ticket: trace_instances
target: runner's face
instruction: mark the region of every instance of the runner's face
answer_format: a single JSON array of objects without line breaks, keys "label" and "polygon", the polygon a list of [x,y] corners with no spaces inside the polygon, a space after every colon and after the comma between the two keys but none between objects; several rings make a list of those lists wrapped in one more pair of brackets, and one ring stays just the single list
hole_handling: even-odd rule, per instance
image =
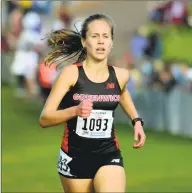
[{"label": "runner's face", "polygon": [[111,32],[111,28],[109,24],[106,21],[102,20],[95,20],[88,25],[88,30],[86,35],[86,39],[82,41],[85,48],[86,46],[87,51],[87,54],[97,61],[101,61],[107,58],[111,50],[113,42],[112,39]]}]

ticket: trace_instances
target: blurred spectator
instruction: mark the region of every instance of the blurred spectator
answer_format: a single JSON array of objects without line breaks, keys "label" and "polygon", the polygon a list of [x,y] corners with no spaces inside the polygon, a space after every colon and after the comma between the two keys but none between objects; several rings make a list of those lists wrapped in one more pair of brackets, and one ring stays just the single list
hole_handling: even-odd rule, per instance
[{"label": "blurred spectator", "polygon": [[16,0],[8,0],[10,1],[6,1],[7,5],[7,9],[8,13],[9,14],[18,7],[18,1]]},{"label": "blurred spectator", "polygon": [[165,4],[165,2],[158,4],[157,5],[150,13],[149,16],[152,21],[159,23],[163,23],[164,19]]},{"label": "blurred spectator", "polygon": [[38,71],[37,76],[40,89],[40,94],[43,101],[43,105],[46,101],[46,100],[50,93],[52,86],[52,85],[55,80],[57,74],[55,73],[57,72],[56,69],[56,64],[54,63],[50,65],[52,66],[46,66],[43,58],[41,58],[40,63],[38,67]]},{"label": "blurred spectator", "polygon": [[35,84],[34,82],[36,69],[38,60],[38,56],[37,53],[32,50],[31,51],[31,46],[29,43],[28,47],[26,44],[25,49],[17,50],[15,54],[14,60],[13,60],[11,68],[11,72],[14,76],[16,80],[16,93],[15,93],[17,97],[23,97],[27,95],[27,94],[31,95],[34,94],[35,90]]},{"label": "blurred spectator", "polygon": [[22,30],[22,20],[23,16],[22,12],[18,9],[15,9],[10,13],[9,18],[9,25],[7,31],[9,32],[6,34],[6,38],[9,46],[11,50],[15,50],[17,43],[17,41],[19,37]]},{"label": "blurred spectator", "polygon": [[22,21],[23,29],[21,33],[17,42],[16,50],[14,59],[12,65],[11,70],[12,74],[16,77],[17,83],[16,97],[17,96],[26,96],[26,94],[31,97],[37,93],[36,82],[36,74],[39,58],[39,54],[40,54],[42,50],[42,46],[43,46],[40,40],[41,38],[41,28],[42,22],[40,16],[36,13],[32,12],[29,12],[23,17]]},{"label": "blurred spectator", "polygon": [[186,64],[182,64],[180,68],[181,68],[181,78],[182,76],[181,81],[181,85],[182,83],[185,87],[189,87],[190,76],[188,76],[189,74],[189,66]]},{"label": "blurred spectator", "polygon": [[138,30],[140,31],[136,31],[130,43],[130,46],[131,52],[134,58],[138,59],[143,57],[144,55],[144,50],[147,45],[147,37],[146,39],[145,34],[142,33],[142,30]]},{"label": "blurred spectator", "polygon": [[186,19],[188,16],[188,10],[186,4],[184,0],[176,0],[172,1],[168,10],[170,12],[169,14],[169,18],[170,22],[172,22],[174,24],[184,24],[187,19]]},{"label": "blurred spectator", "polygon": [[150,87],[151,85],[151,78],[153,71],[152,63],[148,60],[145,60],[145,62],[144,60],[141,68],[143,85],[144,83],[145,87]]},{"label": "blurred spectator", "polygon": [[40,39],[42,39],[41,29],[42,31],[42,22],[39,14],[38,14],[34,12],[28,12],[23,18],[22,22],[23,26],[23,30],[21,34],[20,35],[17,46],[18,49],[22,49],[26,45],[31,44],[31,47],[38,53],[42,51],[43,50],[44,42]]},{"label": "blurred spectator", "polygon": [[61,9],[59,11],[59,17],[61,21],[65,24],[66,28],[70,28],[71,22],[71,18],[72,20],[71,16],[70,16],[65,8],[66,7],[61,7]]},{"label": "blurred spectator", "polygon": [[33,1],[32,0],[22,1],[24,0],[20,1],[16,1],[18,2],[18,5],[22,10],[24,14],[29,13],[27,12],[32,11]]},{"label": "blurred spectator", "polygon": [[189,80],[189,89],[192,93],[192,69],[191,67],[188,71],[187,76]]},{"label": "blurred spectator", "polygon": [[2,71],[1,76],[1,81],[3,85],[9,85],[9,84],[11,81],[9,66],[10,56],[9,52],[10,52],[9,46],[7,40],[6,36],[4,35],[6,34],[5,30],[2,29],[1,40],[1,73]]},{"label": "blurred spectator", "polygon": [[160,74],[164,69],[164,64],[161,60],[158,60],[154,61],[152,69],[152,72],[150,76],[149,86],[154,89],[160,89]]},{"label": "blurred spectator", "polygon": [[22,22],[23,28],[26,30],[31,30],[35,31],[39,33],[41,29],[42,22],[41,21],[40,15],[38,13],[31,11],[29,12],[23,17]]},{"label": "blurred spectator", "polygon": [[142,76],[141,72],[136,68],[134,66],[131,70],[130,68],[130,74],[131,80],[130,84],[128,81],[128,85],[127,85],[131,92],[131,88],[132,90],[133,91],[141,87],[143,83],[142,82]]},{"label": "blurred spectator", "polygon": [[60,2],[62,1],[58,2],[59,1],[55,2],[54,1],[53,8],[53,15],[55,16],[51,29],[52,31],[59,30],[65,28],[66,28],[70,29],[71,27],[71,23],[72,17],[69,15],[68,10],[68,3],[66,2]]},{"label": "blurred spectator", "polygon": [[154,8],[154,9],[150,14],[150,19],[156,22],[163,23],[171,23],[177,25],[182,25],[180,24],[188,25],[188,12],[187,1],[185,0],[171,0],[171,1],[160,3],[162,4],[158,4],[158,6]]},{"label": "blurred spectator", "polygon": [[132,97],[134,96],[135,86],[135,82],[131,74],[130,75],[129,80],[126,86],[127,89]]},{"label": "blurred spectator", "polygon": [[169,63],[165,63],[165,66],[163,71],[161,72],[160,73],[159,79],[161,86],[162,84],[162,89],[166,92],[170,92],[177,84],[176,80],[173,75],[172,73],[171,64]]},{"label": "blurred spectator", "polygon": [[2,32],[1,37],[1,53],[5,53],[9,51],[9,47],[7,39],[5,35],[6,34]]},{"label": "blurred spectator", "polygon": [[49,15],[51,12],[51,8],[52,2],[50,1],[42,1],[37,0],[33,1],[32,7],[32,11],[34,11],[38,13]]},{"label": "blurred spectator", "polygon": [[133,68],[134,62],[135,62],[132,54],[130,53],[132,52],[126,52],[123,56],[123,60],[122,58],[123,62],[124,64],[125,62],[125,68],[129,69]]},{"label": "blurred spectator", "polygon": [[55,19],[54,25],[53,23],[52,30],[55,31],[60,30],[65,28],[65,24],[59,19],[57,19],[56,21]]},{"label": "blurred spectator", "polygon": [[172,70],[173,72],[173,74],[178,83],[179,84],[186,88],[186,89],[190,90],[190,84],[191,80],[190,69],[188,65],[186,64],[181,64],[179,65],[175,65]]},{"label": "blurred spectator", "polygon": [[163,50],[162,43],[162,39],[161,41],[160,36],[158,32],[154,31],[150,33],[147,38],[147,45],[144,50],[145,56],[148,58],[153,60],[160,59],[162,55],[162,48]]}]

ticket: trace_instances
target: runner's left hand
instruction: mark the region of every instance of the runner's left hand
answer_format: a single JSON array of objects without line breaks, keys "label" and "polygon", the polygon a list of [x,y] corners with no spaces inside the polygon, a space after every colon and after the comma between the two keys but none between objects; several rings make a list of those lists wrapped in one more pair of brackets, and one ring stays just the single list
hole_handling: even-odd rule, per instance
[{"label": "runner's left hand", "polygon": [[134,141],[133,148],[140,148],[144,145],[146,138],[146,136],[144,132],[143,128],[141,124],[142,123],[138,121],[138,123],[137,121],[134,127]]}]

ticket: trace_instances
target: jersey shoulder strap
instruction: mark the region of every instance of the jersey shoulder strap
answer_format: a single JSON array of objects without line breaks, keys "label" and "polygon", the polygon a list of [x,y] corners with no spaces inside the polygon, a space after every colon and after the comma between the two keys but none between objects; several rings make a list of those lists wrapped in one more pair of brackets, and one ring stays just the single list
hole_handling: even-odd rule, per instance
[{"label": "jersey shoulder strap", "polygon": [[121,88],[119,84],[119,81],[118,81],[114,67],[112,65],[108,65],[108,67],[110,75],[110,80],[118,85],[118,89],[122,90],[121,89]]}]

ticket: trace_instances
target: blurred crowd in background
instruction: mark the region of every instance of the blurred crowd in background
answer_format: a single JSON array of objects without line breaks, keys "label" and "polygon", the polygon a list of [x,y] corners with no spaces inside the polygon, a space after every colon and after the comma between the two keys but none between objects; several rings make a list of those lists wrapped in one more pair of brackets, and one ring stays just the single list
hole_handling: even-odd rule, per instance
[{"label": "blurred crowd in background", "polygon": [[[1,38],[2,40],[1,46],[2,52],[5,56],[2,61],[3,81],[4,85],[10,85],[14,84],[16,87],[15,92],[15,96],[20,97],[26,97],[33,98],[40,95],[44,101],[46,97],[47,97],[51,89],[52,84],[56,76],[57,72],[55,66],[51,67],[45,67],[44,63],[44,59],[48,51],[47,41],[42,40],[46,37],[46,35],[52,31],[59,30],[65,28],[72,28],[71,23],[73,18],[67,13],[67,7],[73,2],[64,2],[34,1],[14,1],[6,1],[7,15],[8,18],[6,23],[3,25],[2,34]],[[11,53],[11,57],[10,55],[7,56],[7,53]],[[6,55],[10,60],[7,61]]]},{"label": "blurred crowd in background", "polygon": [[[44,59],[48,51],[47,43],[43,38],[52,31],[67,28],[80,31],[82,22],[84,18],[73,17],[70,11],[70,7],[79,2],[39,1],[5,1],[7,19],[2,24],[1,44],[2,60],[2,83],[6,86],[15,85],[14,95],[18,97],[24,97],[35,98],[40,96],[44,102],[50,91],[52,85],[58,73],[54,65],[50,68],[44,66]],[[130,71],[130,79],[126,88],[133,94],[135,90],[142,89],[160,89],[166,92],[170,92],[175,86],[180,87],[188,92],[192,92],[192,68],[189,63],[184,61],[172,60],[165,60],[162,58],[163,54],[163,48],[162,31],[166,30],[168,26],[173,25],[180,30],[184,29],[191,30],[191,26],[190,17],[186,0],[174,0],[159,3],[149,12],[148,19],[149,23],[159,27],[151,28],[146,26],[142,26],[138,29],[134,29],[135,31],[132,37],[126,52],[121,59],[126,62],[126,66]],[[116,65],[118,59],[111,56],[109,63]],[[80,20],[74,28],[74,22]]]},{"label": "blurred crowd in background", "polygon": [[135,87],[142,87],[145,89],[147,88],[160,89],[166,92],[171,91],[175,86],[180,87],[185,90],[192,92],[192,68],[190,67],[192,64],[192,60],[190,64],[184,60],[177,60],[176,58],[167,60],[163,59],[163,53],[164,51],[162,34],[172,26],[179,30],[192,30],[191,21],[191,17],[189,14],[187,1],[174,0],[176,1],[160,1],[149,13],[149,23],[156,26],[154,29],[150,29],[150,27],[145,26],[141,26],[135,33],[130,43],[130,48],[131,60],[129,60],[129,64],[132,76],[128,86],[133,92]]}]

